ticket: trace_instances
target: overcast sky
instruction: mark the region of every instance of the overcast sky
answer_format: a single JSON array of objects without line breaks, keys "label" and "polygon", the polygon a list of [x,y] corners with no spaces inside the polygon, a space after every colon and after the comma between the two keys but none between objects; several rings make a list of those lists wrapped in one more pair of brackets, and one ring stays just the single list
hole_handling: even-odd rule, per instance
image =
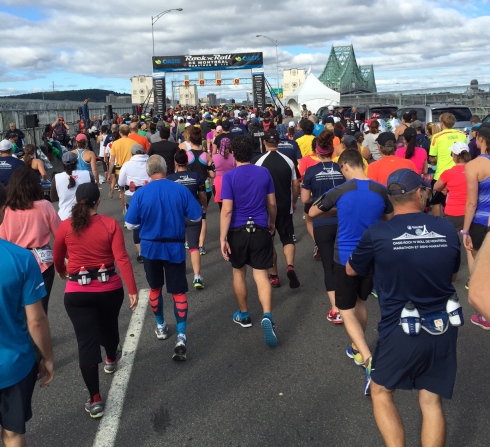
[{"label": "overcast sky", "polygon": [[[86,2],[71,0],[3,0],[0,6],[0,96],[41,91],[57,90],[91,88],[109,89],[130,94],[130,76],[151,74],[152,39],[151,17],[169,8],[183,8],[182,12],[173,11],[161,17],[154,25],[155,55],[208,54],[247,51],[260,51],[264,53],[265,71],[272,85],[276,86],[276,48],[267,39],[254,37],[261,33],[279,42],[279,68],[310,68],[319,77],[325,65],[332,45],[353,44],[358,63],[362,65],[373,64],[379,91],[454,85],[468,85],[473,78],[481,84],[490,82],[490,65],[487,53],[490,24],[490,6],[487,0],[408,0],[344,0],[340,2],[320,0],[243,1],[199,0],[163,2],[105,0],[97,2]],[[224,97],[242,97],[251,86],[221,87]],[[249,76],[249,71],[228,72],[228,77]],[[216,88],[199,89],[200,98],[210,91],[218,93]],[[175,75],[175,80],[183,79],[182,75]]]}]

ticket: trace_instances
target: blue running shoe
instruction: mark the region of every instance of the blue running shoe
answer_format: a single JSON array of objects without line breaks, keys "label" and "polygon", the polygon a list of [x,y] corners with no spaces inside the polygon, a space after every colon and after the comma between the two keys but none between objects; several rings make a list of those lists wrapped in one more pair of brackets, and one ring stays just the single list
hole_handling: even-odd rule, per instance
[{"label": "blue running shoe", "polygon": [[266,316],[264,316],[261,322],[261,324],[264,336],[264,340],[266,344],[270,347],[276,347],[278,343],[278,341],[274,328],[274,324],[270,317]]},{"label": "blue running shoe", "polygon": [[364,395],[366,396],[370,396],[371,394],[370,390],[371,376],[372,361],[372,357],[370,357],[364,365],[364,372],[365,376],[364,385]]},{"label": "blue running shoe", "polygon": [[234,313],[233,317],[233,321],[238,324],[245,328],[253,327],[252,326],[252,324],[250,316],[244,317],[242,315],[240,311],[241,310],[239,310]]}]

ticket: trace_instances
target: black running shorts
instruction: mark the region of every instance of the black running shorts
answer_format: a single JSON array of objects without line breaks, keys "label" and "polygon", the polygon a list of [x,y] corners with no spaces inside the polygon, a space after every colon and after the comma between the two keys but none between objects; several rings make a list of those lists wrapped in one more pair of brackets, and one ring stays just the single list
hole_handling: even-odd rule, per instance
[{"label": "black running shorts", "polygon": [[347,310],[355,308],[358,296],[362,301],[366,301],[373,288],[373,284],[372,273],[365,276],[351,276],[347,275],[345,266],[334,262],[335,294],[335,305],[341,310]]},{"label": "black running shorts", "polygon": [[271,269],[273,265],[273,240],[271,234],[265,230],[256,230],[253,234],[244,230],[240,231],[228,231],[227,240],[230,246],[230,260],[233,268],[239,269],[246,265],[259,270]]},{"label": "black running shorts", "polygon": [[275,227],[276,231],[279,235],[282,245],[295,244],[293,237],[295,231],[293,221],[293,214],[288,214],[286,215],[276,215]]},{"label": "black running shorts", "polygon": [[469,234],[470,234],[474,250],[478,250],[480,249],[482,245],[486,235],[486,231],[487,227],[484,225],[479,224],[475,223],[470,224]]}]

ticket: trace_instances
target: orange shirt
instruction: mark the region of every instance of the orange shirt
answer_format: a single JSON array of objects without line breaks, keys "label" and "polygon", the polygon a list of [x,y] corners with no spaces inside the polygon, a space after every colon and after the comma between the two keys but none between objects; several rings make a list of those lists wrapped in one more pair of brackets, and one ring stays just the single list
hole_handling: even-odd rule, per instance
[{"label": "orange shirt", "polygon": [[304,157],[300,159],[298,166],[298,169],[301,177],[302,179],[305,173],[308,168],[315,165],[319,163],[319,159],[317,155],[313,153],[313,154]]},{"label": "orange shirt", "polygon": [[411,169],[417,173],[415,164],[410,160],[401,158],[394,155],[390,156],[386,156],[372,163],[368,166],[367,176],[371,179],[380,183],[387,187],[387,181],[390,174],[399,169],[406,168]]},{"label": "orange shirt", "polygon": [[140,135],[136,133],[130,133],[128,137],[134,141],[139,144],[144,148],[144,152],[146,153],[149,149],[150,147],[150,143],[146,136]]}]

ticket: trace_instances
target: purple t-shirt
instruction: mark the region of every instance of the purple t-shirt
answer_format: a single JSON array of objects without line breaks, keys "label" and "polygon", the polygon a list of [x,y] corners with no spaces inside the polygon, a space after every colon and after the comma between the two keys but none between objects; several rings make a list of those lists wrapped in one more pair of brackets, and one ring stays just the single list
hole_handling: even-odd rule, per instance
[{"label": "purple t-shirt", "polygon": [[237,167],[227,172],[223,176],[221,194],[221,200],[233,200],[233,210],[230,224],[230,228],[234,228],[242,226],[246,224],[248,217],[252,217],[257,226],[268,227],[267,198],[268,194],[274,193],[274,187],[271,175],[267,169],[263,167],[250,164]]}]

